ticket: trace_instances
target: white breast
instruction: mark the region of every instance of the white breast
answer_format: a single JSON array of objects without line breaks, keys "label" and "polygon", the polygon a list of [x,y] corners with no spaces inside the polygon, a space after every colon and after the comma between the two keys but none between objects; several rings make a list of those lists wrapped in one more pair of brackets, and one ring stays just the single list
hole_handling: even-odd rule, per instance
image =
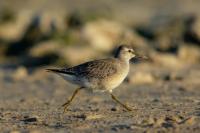
[{"label": "white breast", "polygon": [[104,83],[105,81],[104,85],[105,83],[105,89],[111,91],[113,91],[111,90],[119,86],[124,80],[127,76],[129,72],[129,65],[125,65],[127,66],[124,66],[124,68],[119,68],[122,70],[120,70],[115,74],[111,76],[106,79],[105,79]]}]

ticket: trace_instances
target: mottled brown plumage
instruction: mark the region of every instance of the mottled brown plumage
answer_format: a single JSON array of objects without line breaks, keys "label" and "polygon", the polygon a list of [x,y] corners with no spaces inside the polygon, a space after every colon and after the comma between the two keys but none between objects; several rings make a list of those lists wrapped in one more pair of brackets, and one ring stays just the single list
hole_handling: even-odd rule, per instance
[{"label": "mottled brown plumage", "polygon": [[[84,63],[80,65],[70,68],[63,69],[59,70],[67,73],[70,73],[77,76],[81,76],[84,77],[84,76],[96,78],[104,78],[113,74],[116,73],[117,70],[116,65],[113,65],[116,63],[115,59],[104,59],[100,60],[97,60],[89,62]],[[105,72],[101,73],[102,69]]]},{"label": "mottled brown plumage", "polygon": [[[60,75],[65,79],[70,82],[78,85],[83,89],[88,89],[94,91],[107,91],[111,93],[113,89],[120,85],[126,77],[129,71],[129,60],[134,57],[135,57],[134,50],[129,46],[124,45],[120,46],[115,56],[115,58],[111,58],[96,60],[84,63],[70,68],[58,69],[46,69],[49,71],[54,72]],[[70,102],[71,102],[78,91],[76,90],[74,94],[70,100],[63,105],[66,109]],[[113,94],[111,94],[112,98],[123,106],[128,110],[131,110],[128,107],[115,98]]]}]

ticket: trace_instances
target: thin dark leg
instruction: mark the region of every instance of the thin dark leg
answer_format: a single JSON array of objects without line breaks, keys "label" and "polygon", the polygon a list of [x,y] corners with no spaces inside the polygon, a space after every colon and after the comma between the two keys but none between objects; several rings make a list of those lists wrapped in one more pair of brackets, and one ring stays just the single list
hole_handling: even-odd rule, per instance
[{"label": "thin dark leg", "polygon": [[114,100],[126,109],[126,110],[131,111],[132,111],[132,108],[131,108],[124,104],[119,100],[111,93],[110,94],[111,96],[113,100]]},{"label": "thin dark leg", "polygon": [[81,88],[77,88],[74,92],[72,96],[67,102],[62,105],[63,108],[64,106],[64,110],[63,113],[65,113],[67,109],[67,108],[73,100],[78,93],[83,87],[79,87]]}]

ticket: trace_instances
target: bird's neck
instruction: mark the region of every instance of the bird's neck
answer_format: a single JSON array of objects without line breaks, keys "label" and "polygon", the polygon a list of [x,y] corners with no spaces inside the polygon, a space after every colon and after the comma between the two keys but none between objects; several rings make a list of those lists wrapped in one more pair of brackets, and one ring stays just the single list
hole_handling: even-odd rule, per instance
[{"label": "bird's neck", "polygon": [[117,56],[119,57],[115,57],[117,58],[122,62],[128,65],[129,65],[129,59],[126,58],[121,56]]}]

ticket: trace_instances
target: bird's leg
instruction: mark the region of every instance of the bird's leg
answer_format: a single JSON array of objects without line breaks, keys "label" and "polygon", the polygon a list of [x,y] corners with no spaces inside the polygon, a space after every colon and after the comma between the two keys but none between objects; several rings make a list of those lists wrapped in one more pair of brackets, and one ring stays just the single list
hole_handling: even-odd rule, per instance
[{"label": "bird's leg", "polygon": [[63,108],[64,106],[64,110],[63,113],[65,113],[67,109],[67,108],[73,100],[78,93],[82,88],[82,87],[78,88],[77,88],[74,92],[72,96],[67,102],[62,105]]},{"label": "bird's leg", "polygon": [[132,108],[131,108],[124,104],[119,100],[111,93],[110,94],[113,100],[120,104],[122,106],[128,111],[132,111]]}]

